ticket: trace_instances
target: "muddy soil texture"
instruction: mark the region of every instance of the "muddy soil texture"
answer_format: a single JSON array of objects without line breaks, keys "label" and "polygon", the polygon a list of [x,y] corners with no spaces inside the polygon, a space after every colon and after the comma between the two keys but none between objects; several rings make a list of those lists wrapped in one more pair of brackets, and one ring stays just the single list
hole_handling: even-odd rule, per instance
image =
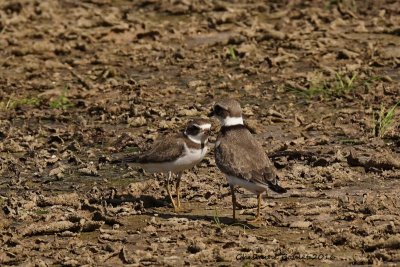
[{"label": "muddy soil texture", "polygon": [[[309,1],[113,0],[9,0],[0,3],[0,265],[37,266],[120,266],[254,266],[277,265],[299,266],[400,265],[400,109],[396,105],[400,100],[400,2],[395,0],[377,1]],[[160,135],[180,131],[189,118],[207,115],[214,101],[227,97],[237,98],[241,103],[246,121],[278,169],[281,183],[289,192],[282,195],[271,193],[263,197],[262,222],[257,224],[246,223],[256,213],[256,197],[238,188],[239,222],[232,224],[231,198],[226,180],[217,168],[211,151],[203,162],[183,175],[182,193],[184,212],[174,213],[164,188],[165,180],[129,166],[109,164],[110,159],[144,150]],[[213,125],[213,142],[219,126],[216,121]]]}]

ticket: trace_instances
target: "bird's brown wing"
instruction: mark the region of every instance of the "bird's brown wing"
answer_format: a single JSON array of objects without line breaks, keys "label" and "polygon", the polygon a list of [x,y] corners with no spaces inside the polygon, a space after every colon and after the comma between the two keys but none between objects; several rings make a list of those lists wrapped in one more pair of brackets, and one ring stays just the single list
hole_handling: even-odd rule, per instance
[{"label": "bird's brown wing", "polygon": [[243,129],[231,131],[220,135],[217,141],[218,145],[215,150],[216,163],[223,173],[230,175],[256,183],[267,184],[276,184],[276,173],[275,168],[265,153],[260,145],[247,129],[243,128]]},{"label": "bird's brown wing", "polygon": [[170,162],[175,160],[184,154],[185,148],[184,143],[185,145],[184,138],[180,135],[176,135],[174,136],[170,136],[162,137],[156,141],[152,147],[147,151],[141,154],[130,156],[121,161],[129,163],[130,162],[146,164],[147,163],[155,163]]}]

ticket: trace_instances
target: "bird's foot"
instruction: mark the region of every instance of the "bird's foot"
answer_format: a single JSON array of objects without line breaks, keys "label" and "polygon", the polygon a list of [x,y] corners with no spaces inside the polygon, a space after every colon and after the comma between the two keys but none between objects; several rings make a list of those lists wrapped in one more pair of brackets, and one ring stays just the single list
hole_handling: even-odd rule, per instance
[{"label": "bird's foot", "polygon": [[178,207],[174,207],[174,212],[176,213],[180,213],[182,210],[182,208]]},{"label": "bird's foot", "polygon": [[259,223],[263,220],[261,220],[261,216],[257,216],[252,220],[248,220],[247,223]]},{"label": "bird's foot", "polygon": [[186,207],[182,206],[178,206],[175,210],[175,212],[185,213],[189,213],[193,211],[193,209]]}]

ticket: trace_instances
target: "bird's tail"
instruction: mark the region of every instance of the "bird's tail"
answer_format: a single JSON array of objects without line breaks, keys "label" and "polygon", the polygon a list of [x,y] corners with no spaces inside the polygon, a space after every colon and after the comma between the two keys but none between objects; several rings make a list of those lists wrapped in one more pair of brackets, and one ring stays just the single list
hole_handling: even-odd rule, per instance
[{"label": "bird's tail", "polygon": [[280,186],[277,182],[276,180],[274,184],[273,182],[268,182],[268,185],[271,190],[277,193],[282,194],[287,192],[287,189],[284,188]]}]

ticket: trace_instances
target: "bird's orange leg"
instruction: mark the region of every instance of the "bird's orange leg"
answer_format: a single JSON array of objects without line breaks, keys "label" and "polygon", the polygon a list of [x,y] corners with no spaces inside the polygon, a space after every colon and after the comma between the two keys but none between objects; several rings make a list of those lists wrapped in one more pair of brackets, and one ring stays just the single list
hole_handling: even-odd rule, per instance
[{"label": "bird's orange leg", "polygon": [[248,221],[250,223],[254,223],[259,222],[261,218],[260,214],[261,200],[262,202],[261,198],[261,194],[258,194],[257,197],[258,206],[257,207],[257,212],[256,216],[254,220]]},{"label": "bird's orange leg", "polygon": [[177,208],[181,209],[180,193],[180,181],[181,183],[182,172],[179,172],[177,175],[176,189],[177,201]]},{"label": "bird's orange leg", "polygon": [[166,189],[170,199],[175,212],[177,212],[178,209],[175,203],[172,195],[170,189],[170,181],[172,176],[172,172],[169,172],[168,174],[166,186]]}]

